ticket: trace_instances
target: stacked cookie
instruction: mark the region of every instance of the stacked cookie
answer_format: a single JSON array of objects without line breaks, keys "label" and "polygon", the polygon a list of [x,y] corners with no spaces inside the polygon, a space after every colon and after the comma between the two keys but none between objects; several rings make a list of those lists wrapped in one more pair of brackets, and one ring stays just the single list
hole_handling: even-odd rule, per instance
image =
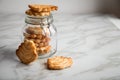
[{"label": "stacked cookie", "polygon": [[47,35],[43,34],[42,28],[40,27],[29,27],[27,28],[26,29],[26,33],[24,33],[25,40],[28,39],[26,40],[30,40],[34,42],[36,47],[36,50],[39,56],[40,55],[45,54],[50,52],[51,48],[50,43],[49,45],[50,39]]},{"label": "stacked cookie", "polygon": [[31,9],[28,9],[26,12],[27,15],[34,16],[49,16],[51,11],[57,10],[59,8],[57,6],[49,5],[43,5],[35,4],[31,4],[27,6]]}]

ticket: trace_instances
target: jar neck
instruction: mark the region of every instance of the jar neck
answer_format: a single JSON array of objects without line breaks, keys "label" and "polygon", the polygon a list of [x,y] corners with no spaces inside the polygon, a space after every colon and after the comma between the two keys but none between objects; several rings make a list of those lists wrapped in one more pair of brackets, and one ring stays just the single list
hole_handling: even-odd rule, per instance
[{"label": "jar neck", "polygon": [[53,21],[53,17],[51,13],[49,16],[32,16],[26,15],[25,21],[27,24],[38,25],[42,25],[40,26],[44,25],[48,25],[52,23]]}]

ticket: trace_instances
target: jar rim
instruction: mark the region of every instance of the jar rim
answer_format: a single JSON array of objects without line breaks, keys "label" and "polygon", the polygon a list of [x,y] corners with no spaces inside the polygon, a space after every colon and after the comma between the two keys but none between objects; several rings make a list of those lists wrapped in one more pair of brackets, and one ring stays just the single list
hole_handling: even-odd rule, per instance
[{"label": "jar rim", "polygon": [[43,18],[47,18],[51,16],[52,16],[51,12],[50,15],[46,16],[34,16],[26,14],[26,17],[31,18],[38,19]]},{"label": "jar rim", "polygon": [[25,22],[25,23],[32,24],[36,25],[43,24],[45,25],[50,23],[53,22],[53,17],[51,13],[49,16],[34,16],[26,15]]}]

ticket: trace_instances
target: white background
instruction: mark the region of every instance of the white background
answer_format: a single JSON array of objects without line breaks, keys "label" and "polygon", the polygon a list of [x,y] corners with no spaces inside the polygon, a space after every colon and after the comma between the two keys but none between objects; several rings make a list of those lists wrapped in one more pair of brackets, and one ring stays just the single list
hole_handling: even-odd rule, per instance
[{"label": "white background", "polygon": [[99,1],[103,1],[101,0],[0,0],[0,12],[9,12],[16,13],[20,12],[18,13],[22,13],[27,9],[27,5],[31,3],[47,4],[51,4],[56,5],[60,8],[59,9],[58,11],[61,13],[91,13],[99,11],[99,7],[100,5]]},{"label": "white background", "polygon": [[[120,0],[0,0],[0,12],[4,12],[8,13],[6,12],[13,13],[25,13],[23,12],[27,9],[27,5],[32,3],[45,4],[50,4],[57,5],[59,8],[57,12],[58,13],[73,13],[77,14],[82,13],[94,13],[103,11],[107,9],[108,9],[112,12],[112,11],[117,12],[115,11],[120,12]],[[107,8],[106,7],[107,5]]]}]

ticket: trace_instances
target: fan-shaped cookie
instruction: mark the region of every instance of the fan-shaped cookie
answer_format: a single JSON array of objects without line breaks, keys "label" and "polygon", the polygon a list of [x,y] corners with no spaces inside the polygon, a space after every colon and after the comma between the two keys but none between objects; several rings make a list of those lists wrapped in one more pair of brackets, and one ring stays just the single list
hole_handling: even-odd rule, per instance
[{"label": "fan-shaped cookie", "polygon": [[61,56],[55,56],[57,57],[49,58],[48,57],[47,63],[47,67],[50,69],[57,70],[66,68],[71,66],[73,62],[72,59],[72,58],[65,57]]},{"label": "fan-shaped cookie", "polygon": [[17,50],[16,49],[16,54],[22,63],[27,64],[31,63],[32,62],[38,58],[38,53],[37,55],[35,44],[34,45],[33,41],[29,40],[26,40],[22,43],[21,44]]},{"label": "fan-shaped cookie", "polygon": [[45,5],[35,4],[31,4],[27,6],[30,6],[28,7],[37,12],[48,12],[53,11],[58,9],[58,7],[53,5]]}]

